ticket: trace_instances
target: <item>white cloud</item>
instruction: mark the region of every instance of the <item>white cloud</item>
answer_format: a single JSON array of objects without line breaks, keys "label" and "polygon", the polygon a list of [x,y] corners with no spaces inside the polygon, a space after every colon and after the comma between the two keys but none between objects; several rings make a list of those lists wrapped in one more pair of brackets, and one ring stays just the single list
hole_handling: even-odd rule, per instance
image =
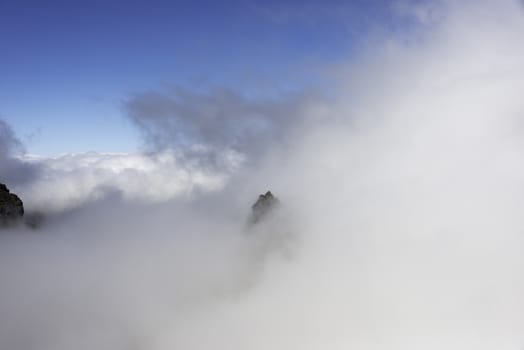
[{"label": "white cloud", "polygon": [[180,196],[189,196],[195,191],[217,191],[225,185],[229,175],[237,169],[242,162],[242,156],[233,152],[223,155],[223,162],[228,166],[220,171],[203,168],[189,162],[180,161],[175,151],[166,151],[155,154],[108,154],[96,153],[72,154],[49,158],[26,156],[22,159],[29,163],[37,165],[40,169],[41,173],[38,179],[19,189],[19,194],[26,199],[26,206],[37,210],[54,211],[72,208],[91,201],[102,199],[107,195],[116,194],[120,195],[126,200],[137,200],[147,202],[165,201]]}]

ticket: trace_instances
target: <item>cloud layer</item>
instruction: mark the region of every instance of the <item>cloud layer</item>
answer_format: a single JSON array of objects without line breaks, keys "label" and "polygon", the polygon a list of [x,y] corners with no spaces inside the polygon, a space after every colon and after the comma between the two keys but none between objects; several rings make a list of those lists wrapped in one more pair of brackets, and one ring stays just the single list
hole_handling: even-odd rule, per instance
[{"label": "cloud layer", "polygon": [[116,196],[128,201],[141,201],[147,203],[162,202],[179,196],[188,197],[194,193],[220,190],[225,186],[228,176],[238,168],[243,160],[233,154],[223,156],[223,166],[221,171],[211,171],[196,164],[186,161],[182,162],[177,152],[167,150],[156,154],[113,154],[91,153],[65,155],[52,158],[44,158],[25,156],[25,162],[40,169],[40,176],[29,184],[19,188],[19,194],[26,198],[28,207],[40,211],[55,212],[70,209],[111,196]]}]

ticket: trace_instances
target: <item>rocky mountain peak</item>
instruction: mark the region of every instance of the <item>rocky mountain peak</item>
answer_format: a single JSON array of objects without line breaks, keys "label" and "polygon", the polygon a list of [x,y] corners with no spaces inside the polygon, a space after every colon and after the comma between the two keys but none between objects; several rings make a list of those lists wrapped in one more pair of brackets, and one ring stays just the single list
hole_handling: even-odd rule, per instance
[{"label": "rocky mountain peak", "polygon": [[0,183],[0,225],[10,224],[17,221],[19,219],[24,215],[24,209],[22,200],[15,194],[10,192],[10,191],[5,184]]},{"label": "rocky mountain peak", "polygon": [[252,211],[251,222],[256,223],[265,217],[278,205],[279,201],[271,192],[272,191],[268,191],[264,194],[260,194],[256,202],[252,206]]}]

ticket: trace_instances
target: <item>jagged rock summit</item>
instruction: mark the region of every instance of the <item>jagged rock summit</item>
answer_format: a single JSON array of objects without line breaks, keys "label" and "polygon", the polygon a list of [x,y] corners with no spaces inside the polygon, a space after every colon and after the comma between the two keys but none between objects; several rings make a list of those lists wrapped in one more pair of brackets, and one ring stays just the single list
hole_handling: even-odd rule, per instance
[{"label": "jagged rock summit", "polygon": [[279,200],[270,192],[272,191],[268,191],[264,194],[260,194],[256,202],[252,206],[252,211],[251,222],[256,223],[265,217],[279,204]]},{"label": "jagged rock summit", "polygon": [[22,200],[15,194],[11,193],[5,184],[0,183],[0,225],[4,226],[15,222],[22,218],[24,214],[24,209]]}]

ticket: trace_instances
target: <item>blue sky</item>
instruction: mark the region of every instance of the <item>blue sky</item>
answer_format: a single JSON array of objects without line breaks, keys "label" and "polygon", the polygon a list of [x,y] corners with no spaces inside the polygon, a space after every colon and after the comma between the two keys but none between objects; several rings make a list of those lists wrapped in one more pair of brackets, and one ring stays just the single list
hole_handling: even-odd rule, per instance
[{"label": "blue sky", "polygon": [[348,59],[358,50],[358,40],[372,24],[388,22],[389,1],[258,1],[254,0],[222,1],[162,1],[158,0],[98,1],[48,1],[0,0],[0,117],[8,122],[25,144],[29,153],[48,155],[85,151],[130,152],[140,148],[139,136],[125,116],[124,101],[135,93],[173,84],[196,90],[214,86],[225,86],[248,93],[266,93],[298,89],[315,83],[317,68]]}]

